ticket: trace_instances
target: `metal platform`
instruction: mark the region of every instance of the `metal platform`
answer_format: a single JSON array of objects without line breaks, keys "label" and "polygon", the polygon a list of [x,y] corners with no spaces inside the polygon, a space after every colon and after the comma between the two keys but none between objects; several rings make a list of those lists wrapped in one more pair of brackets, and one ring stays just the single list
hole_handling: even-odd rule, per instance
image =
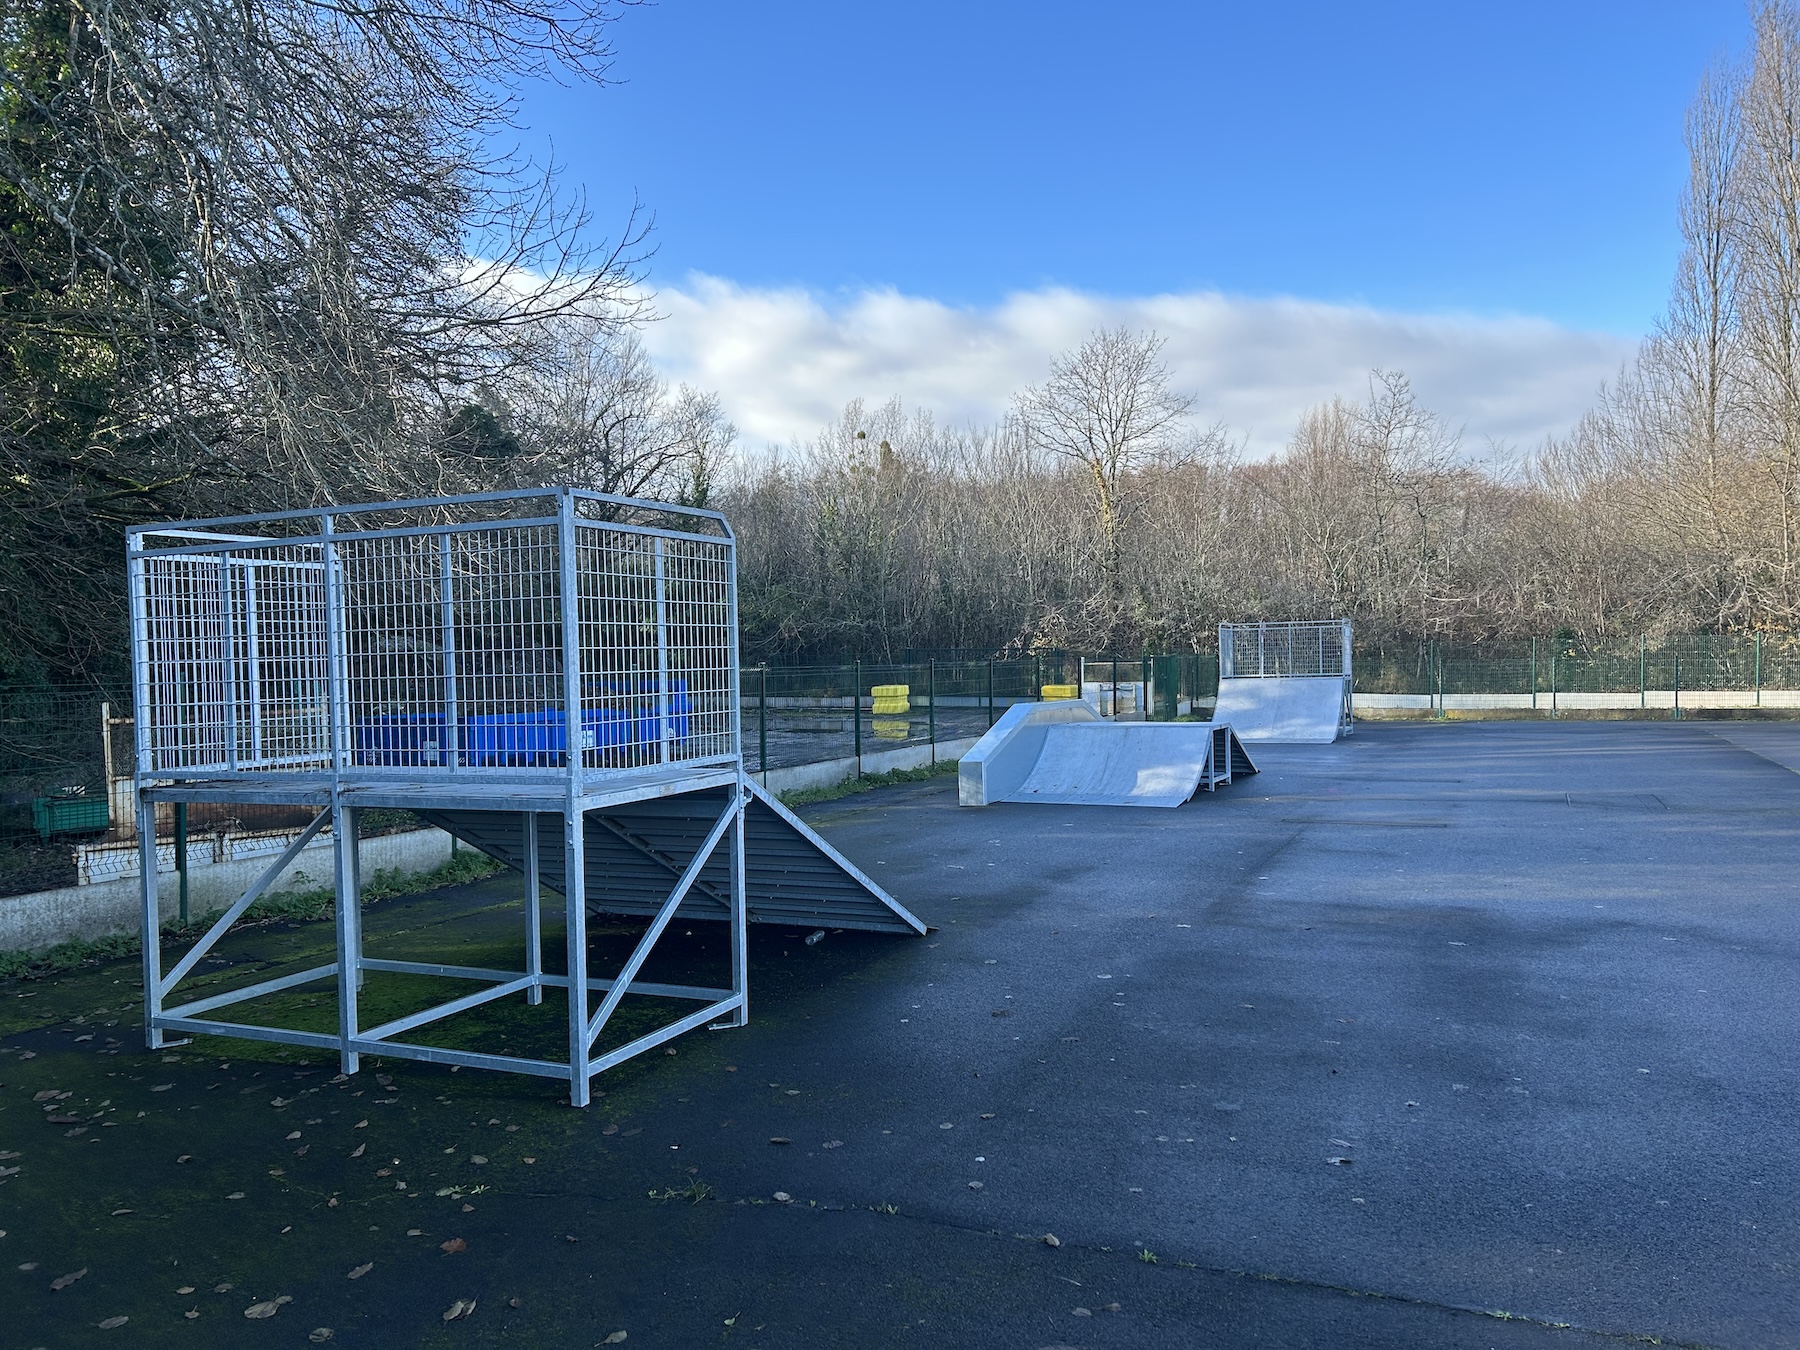
[{"label": "metal platform", "polygon": [[[741,754],[735,539],[718,513],[562,488],[346,507],[132,529],[128,532],[147,1042],[158,1049],[171,1033],[215,1033],[337,1050],[347,1074],[366,1052],[567,1079],[574,1104],[587,1104],[592,1075],[696,1027],[743,1026],[748,1019],[747,924],[754,920],[920,934],[925,926],[744,775]],[[362,950],[359,819],[365,808],[407,808],[518,869],[524,877],[525,968],[516,972],[367,957]],[[159,802],[250,802],[318,807],[311,825],[165,974],[161,967],[155,826]],[[326,965],[181,1004],[174,1000],[179,983],[327,824],[333,837],[337,959]],[[548,987],[567,991],[567,1058],[553,1061],[443,1048],[405,1039],[415,1029],[514,993],[537,1005]],[[676,916],[722,920],[730,927],[730,978],[720,987],[669,986],[639,978],[653,947]],[[329,1035],[220,1019],[219,1010],[327,979],[335,983],[339,1028]],[[449,977],[484,987],[374,1027],[362,1026],[358,996],[368,972]],[[593,912],[643,916],[650,921],[629,959],[606,978],[588,977],[587,922]],[[701,1004],[630,1043],[596,1054],[600,1036],[627,993]],[[562,893],[568,975],[545,973],[539,904],[545,888]]]}]

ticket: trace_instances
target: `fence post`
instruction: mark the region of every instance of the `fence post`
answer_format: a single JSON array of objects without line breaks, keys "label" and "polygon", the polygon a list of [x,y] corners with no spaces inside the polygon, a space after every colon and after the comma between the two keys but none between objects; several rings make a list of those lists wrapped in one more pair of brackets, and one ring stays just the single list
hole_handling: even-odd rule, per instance
[{"label": "fence post", "polygon": [[853,738],[854,754],[857,760],[856,773],[859,778],[862,772],[861,726],[860,715],[861,685],[861,663],[858,659],[854,664],[852,705],[853,709]]},{"label": "fence post", "polygon": [[1761,707],[1762,663],[1762,635],[1760,631],[1754,635],[1755,646],[1754,661],[1754,687],[1755,693],[1754,702],[1757,707]]},{"label": "fence post", "polygon": [[994,710],[994,660],[990,657],[987,662],[987,685],[986,694],[988,726],[992,727],[995,721]]},{"label": "fence post", "polygon": [[1549,659],[1549,665],[1551,704],[1552,717],[1558,716],[1557,676],[1557,651],[1553,641]]},{"label": "fence post", "polygon": [[930,762],[935,766],[935,746],[936,742],[935,729],[935,658],[928,660],[928,684],[927,689],[928,711],[928,736],[930,747]]},{"label": "fence post", "polygon": [[178,878],[179,912],[179,926],[185,930],[189,921],[189,876],[187,854],[187,828],[188,804],[185,800],[174,803],[175,862]]},{"label": "fence post", "polygon": [[759,771],[762,775],[766,787],[767,761],[767,687],[768,668],[765,661],[760,668],[759,691]]},{"label": "fence post", "polygon": [[1640,634],[1640,711],[1644,710],[1647,705],[1647,635]]},{"label": "fence post", "polygon": [[1673,697],[1672,720],[1680,720],[1681,714],[1679,699],[1680,687],[1680,659],[1678,654],[1673,657]]},{"label": "fence post", "polygon": [[1534,711],[1538,707],[1537,695],[1538,691],[1536,677],[1537,640],[1534,635],[1530,641],[1530,660],[1531,664],[1530,679],[1530,692],[1531,706]]}]

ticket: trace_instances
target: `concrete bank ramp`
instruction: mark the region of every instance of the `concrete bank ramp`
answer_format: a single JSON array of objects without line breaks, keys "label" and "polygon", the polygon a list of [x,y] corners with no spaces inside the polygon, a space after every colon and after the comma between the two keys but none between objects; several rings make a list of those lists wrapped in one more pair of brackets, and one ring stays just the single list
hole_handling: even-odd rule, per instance
[{"label": "concrete bank ramp", "polygon": [[1221,678],[1214,720],[1230,723],[1241,740],[1249,742],[1294,743],[1330,743],[1352,731],[1344,678],[1338,676],[1279,676]]},{"label": "concrete bank ramp", "polygon": [[1209,790],[1257,769],[1228,725],[1221,723],[1124,723],[1101,720],[1091,705],[1081,700],[1014,705],[959,763],[959,803],[968,807],[1007,801],[1054,804],[1177,807],[1203,787]]}]

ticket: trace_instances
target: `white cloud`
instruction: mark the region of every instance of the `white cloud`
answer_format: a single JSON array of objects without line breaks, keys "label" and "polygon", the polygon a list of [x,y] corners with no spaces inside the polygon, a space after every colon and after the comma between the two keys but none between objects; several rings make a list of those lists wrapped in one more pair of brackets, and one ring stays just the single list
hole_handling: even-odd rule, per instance
[{"label": "white cloud", "polygon": [[699,274],[657,296],[664,315],[644,336],[665,375],[718,393],[749,445],[809,438],[853,397],[879,402],[896,395],[951,424],[991,421],[1004,411],[1013,392],[1043,378],[1051,356],[1075,346],[1096,327],[1118,325],[1154,329],[1169,340],[1164,353],[1179,386],[1197,395],[1197,420],[1225,422],[1256,457],[1284,446],[1302,409],[1336,395],[1361,397],[1373,366],[1404,370],[1424,403],[1464,430],[1466,451],[1486,458],[1490,441],[1517,453],[1569,428],[1633,351],[1636,343],[1613,335],[1574,331],[1543,319],[1408,314],[1294,299],[1251,299],[1206,292],[1118,299],[1055,288],[1016,294],[990,309],[959,308],[883,288],[836,299],[799,289],[756,289]]}]

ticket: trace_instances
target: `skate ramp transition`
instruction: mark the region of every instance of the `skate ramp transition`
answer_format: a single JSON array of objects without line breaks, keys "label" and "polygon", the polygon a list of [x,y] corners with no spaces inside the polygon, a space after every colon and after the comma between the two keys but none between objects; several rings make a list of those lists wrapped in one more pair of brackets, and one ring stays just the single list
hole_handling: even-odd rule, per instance
[{"label": "skate ramp transition", "polygon": [[1330,743],[1348,732],[1349,710],[1345,679],[1340,676],[1262,676],[1256,677],[1221,678],[1214,720],[1230,723],[1242,741],[1280,743]]},{"label": "skate ramp transition", "polygon": [[1092,705],[1082,700],[1061,700],[1013,706],[959,763],[959,803],[967,807],[1006,802],[1034,802],[1050,804],[1177,807],[1190,799],[1203,787],[1209,790],[1257,769],[1229,726],[1223,723],[1126,723],[1102,720]]},{"label": "skate ramp transition", "polygon": [[[752,779],[745,834],[746,905],[749,922],[923,935],[926,926]],[[726,806],[728,787],[635,801],[586,811],[584,838],[587,909],[591,912],[654,917]],[[524,814],[515,811],[419,810],[418,816],[510,867],[523,871],[525,857]],[[682,920],[727,920],[730,915],[730,848],[720,844],[675,913]],[[538,815],[540,877],[544,886],[561,894],[564,881],[563,819],[559,814]]]}]

